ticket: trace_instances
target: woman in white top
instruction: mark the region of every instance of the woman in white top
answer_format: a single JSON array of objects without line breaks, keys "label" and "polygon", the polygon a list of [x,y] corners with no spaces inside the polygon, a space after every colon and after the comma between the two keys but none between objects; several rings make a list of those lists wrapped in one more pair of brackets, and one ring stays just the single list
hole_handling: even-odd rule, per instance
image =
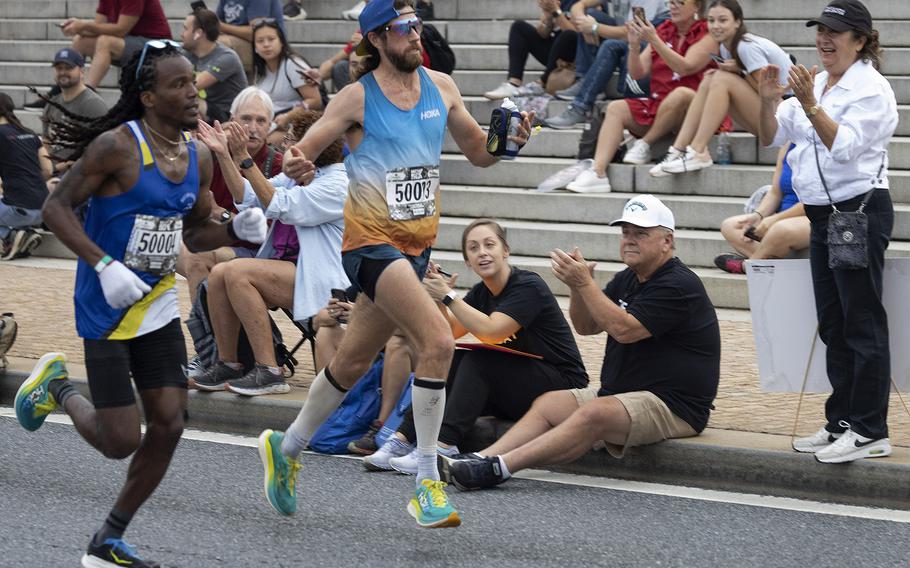
[{"label": "woman in white top", "polygon": [[791,64],[790,56],[771,40],[747,32],[742,9],[737,0],[715,0],[709,4],[707,16],[708,31],[720,45],[720,55],[711,55],[718,60],[719,70],[706,73],[690,106],[677,136],[666,157],[649,171],[651,175],[657,177],[698,170],[712,166],[713,162],[707,145],[729,112],[736,123],[753,134],[757,133],[759,98],[757,91],[757,81],[760,70],[770,64],[777,65],[785,78]]},{"label": "woman in white top", "polygon": [[319,85],[319,75],[318,70],[311,68],[303,58],[292,50],[276,20],[266,18],[258,21],[253,27],[253,84],[267,92],[274,103],[276,132],[269,135],[269,143],[277,144],[281,142],[287,127],[288,119],[286,114],[296,106],[302,106],[311,110],[320,110],[324,107]]},{"label": "woman in white top", "polygon": [[[770,65],[761,73],[759,91],[761,95],[759,134],[762,144],[779,146],[792,140],[795,146],[787,159],[793,170],[793,185],[810,220],[810,261],[820,337],[826,345],[827,372],[833,391],[825,405],[827,424],[812,436],[795,440],[793,446],[796,451],[813,452],[820,463],[838,463],[891,454],[886,421],[890,389],[890,359],[887,315],[881,301],[883,264],[894,221],[887,174],[887,147],[899,120],[895,96],[887,80],[879,73],[880,55],[878,32],[872,28],[870,12],[857,0],[832,0],[819,18],[807,22],[817,27],[816,46],[824,72],[794,64],[789,73],[789,85],[796,97],[780,102],[785,88],[779,85],[779,68]],[[863,205],[867,220],[866,268],[829,268],[828,224],[835,212],[855,212]],[[844,241],[855,241],[853,232],[841,236]]]}]

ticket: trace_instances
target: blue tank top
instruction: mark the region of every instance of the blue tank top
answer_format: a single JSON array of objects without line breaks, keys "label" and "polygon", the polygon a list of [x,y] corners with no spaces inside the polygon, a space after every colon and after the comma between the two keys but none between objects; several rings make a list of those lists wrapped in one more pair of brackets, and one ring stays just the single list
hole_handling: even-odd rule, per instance
[{"label": "blue tank top", "polygon": [[359,80],[364,90],[363,141],[344,159],[350,183],[344,211],[345,229],[343,243],[343,251],[378,244],[390,244],[407,254],[418,255],[435,243],[439,219],[439,165],[447,118],[447,109],[439,91],[423,67],[417,69],[420,80],[420,99],[413,109],[403,111],[386,98],[371,71]]},{"label": "blue tank top", "polygon": [[185,177],[178,183],[170,181],[159,170],[148,142],[136,121],[126,123],[136,140],[141,160],[138,181],[127,191],[117,196],[91,196],[88,201],[84,229],[89,238],[110,256],[133,270],[153,290],[133,306],[123,309],[114,309],[105,301],[97,272],[82,259],[78,261],[75,294],[76,325],[79,336],[88,339],[131,339],[159,329],[178,317],[175,271],[176,260],[182,243],[182,219],[195,205],[199,188],[199,177],[196,148],[188,133],[183,133],[189,158]]},{"label": "blue tank top", "polygon": [[782,193],[782,197],[778,211],[779,212],[789,209],[800,202],[794,190],[792,184],[792,171],[787,159],[795,145],[791,144],[786,153],[783,162],[779,184]]}]

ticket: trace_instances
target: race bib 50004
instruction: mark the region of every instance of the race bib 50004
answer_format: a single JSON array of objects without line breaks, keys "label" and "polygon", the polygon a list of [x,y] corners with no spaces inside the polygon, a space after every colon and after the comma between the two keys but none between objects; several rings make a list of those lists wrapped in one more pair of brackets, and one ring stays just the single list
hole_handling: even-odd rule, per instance
[{"label": "race bib 50004", "polygon": [[136,215],[132,232],[125,251],[124,264],[130,268],[135,270],[157,274],[166,274],[174,271],[182,240],[182,217],[157,217],[149,215]]},{"label": "race bib 50004", "polygon": [[401,168],[386,172],[386,197],[390,219],[397,221],[405,221],[434,215],[436,211],[436,193],[439,187],[439,165]]}]

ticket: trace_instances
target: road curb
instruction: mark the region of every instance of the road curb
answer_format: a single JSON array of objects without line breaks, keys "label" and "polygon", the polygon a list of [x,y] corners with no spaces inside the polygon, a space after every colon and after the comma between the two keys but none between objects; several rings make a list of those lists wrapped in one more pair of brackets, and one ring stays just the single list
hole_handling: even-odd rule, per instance
[{"label": "road curb", "polygon": [[[595,476],[729,491],[817,500],[844,504],[910,510],[910,462],[895,459],[863,460],[848,464],[830,465],[816,462],[813,456],[785,450],[787,437],[755,434],[744,442],[730,441],[739,433],[709,429],[703,436],[630,449],[621,461],[604,452],[590,452],[572,463],[549,468],[558,471]],[[301,406],[301,401],[263,397],[246,398],[224,392],[205,393],[190,391],[188,427],[239,434],[256,435],[266,428],[284,429],[294,420]],[[485,447],[511,427],[510,422],[485,417],[480,419],[461,449],[466,452]],[[27,376],[25,372],[12,371],[0,375],[0,404],[11,405],[18,387]],[[84,394],[88,394],[87,381],[73,378],[74,385]],[[767,449],[754,442],[758,436],[766,446],[770,437],[777,448]]]}]

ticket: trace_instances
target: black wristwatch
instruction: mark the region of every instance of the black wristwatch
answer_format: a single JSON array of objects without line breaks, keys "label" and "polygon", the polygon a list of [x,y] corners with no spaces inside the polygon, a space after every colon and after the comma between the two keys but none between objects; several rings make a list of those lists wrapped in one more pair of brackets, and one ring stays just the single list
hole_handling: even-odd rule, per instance
[{"label": "black wristwatch", "polygon": [[242,160],[239,164],[239,168],[243,170],[249,169],[249,168],[253,167],[254,163],[253,159],[250,157],[245,158],[247,159]]},{"label": "black wristwatch", "polygon": [[563,10],[559,8],[556,9],[556,10],[552,12],[552,16],[555,18],[558,18],[564,14]]}]

